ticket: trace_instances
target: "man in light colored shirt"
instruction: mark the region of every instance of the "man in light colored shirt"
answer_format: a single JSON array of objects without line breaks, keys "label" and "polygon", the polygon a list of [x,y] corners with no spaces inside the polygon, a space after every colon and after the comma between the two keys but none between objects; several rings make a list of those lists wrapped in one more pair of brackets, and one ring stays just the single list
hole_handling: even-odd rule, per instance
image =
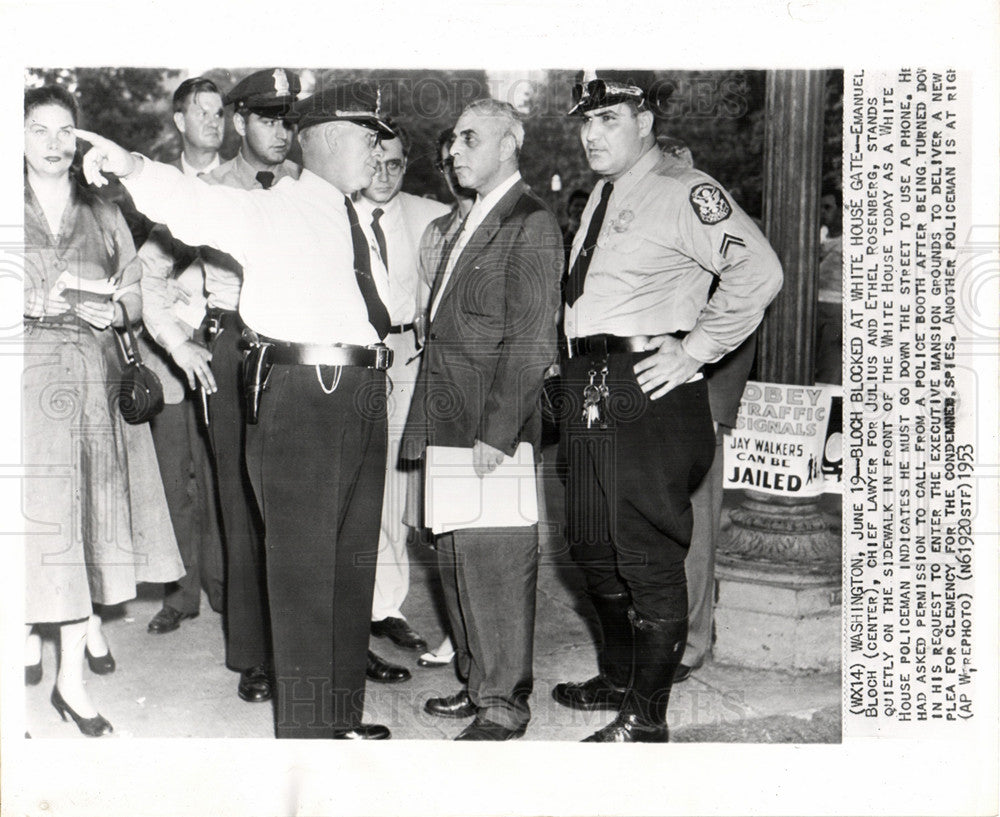
[{"label": "man in light colored shirt", "polygon": [[[264,571],[263,528],[245,463],[245,423],[240,372],[243,356],[240,343],[243,326],[237,314],[243,272],[231,257],[206,247],[202,253],[207,308],[186,374],[195,380],[208,401],[209,419],[208,434],[212,447],[226,548],[225,642],[227,666],[241,673],[236,692],[244,702],[262,702],[272,699],[272,663]],[[301,86],[296,73],[278,67],[249,74],[227,93],[224,101],[234,106],[233,124],[242,141],[237,155],[201,178],[209,184],[219,184],[243,190],[268,189],[284,177],[298,178],[302,168],[286,159],[294,139],[295,127],[290,115]]]},{"label": "man in light colored shirt", "polygon": [[613,722],[586,740],[590,742],[665,742],[667,699],[686,646],[688,605],[684,562],[692,531],[691,494],[713,463],[716,438],[703,368],[739,346],[755,329],[783,281],[779,261],[757,228],[713,179],[682,162],[669,161],[656,146],[651,77],[635,72],[602,72],[575,85],[573,114],[582,115],[581,139],[589,165],[601,178],[590,197],[573,244],[565,290],[565,351],[561,363],[564,392],[577,400],[563,418],[561,440],[568,459],[567,538],[599,617],[603,636],[598,676],[582,683],[561,683],[552,693],[560,704],[583,710],[612,709],[619,713]]},{"label": "man in light colored shirt", "polygon": [[83,161],[88,180],[101,184],[103,170],[121,176],[140,211],[167,224],[179,239],[195,245],[207,244],[229,252],[244,269],[239,315],[256,336],[250,360],[268,371],[258,422],[247,426],[247,465],[265,525],[266,571],[277,690],[276,735],[282,738],[382,739],[390,737],[387,727],[362,724],[369,624],[386,457],[386,370],[392,353],[380,342],[388,332],[388,279],[369,233],[363,230],[349,196],[371,184],[378,134],[393,135],[379,116],[377,89],[360,81],[325,86],[295,106],[305,169],[298,180],[285,177],[269,190],[238,190],[189,179],[168,166],[145,160],[94,134],[78,133],[95,145]]},{"label": "man in light colored shirt", "polygon": [[[459,183],[479,193],[468,215],[442,257],[435,275],[423,360],[403,439],[403,457],[421,458],[429,445],[470,449],[474,468],[479,477],[491,472],[524,441],[538,449],[541,432],[539,399],[544,373],[555,357],[555,317],[562,264],[562,241],[558,223],[543,201],[524,184],[517,169],[524,128],[510,104],[484,99],[469,105],[455,124],[451,155]],[[449,622],[455,643],[457,668],[466,685],[455,695],[427,700],[424,711],[445,718],[476,718],[455,739],[497,741],[522,737],[530,717],[528,700],[533,684],[532,659],[538,548],[537,525],[457,530],[437,537],[437,553]]]},{"label": "man in light colored shirt", "polygon": [[[218,509],[215,500],[213,464],[198,419],[200,411],[195,391],[194,368],[207,367],[208,353],[195,337],[205,312],[204,282],[206,269],[216,270],[214,277],[233,282],[237,294],[239,284],[234,262],[221,253],[189,247],[176,240],[163,224],[155,225],[137,253],[142,264],[143,320],[151,341],[141,340],[145,362],[156,372],[164,386],[165,408],[150,424],[173,525],[187,575],[166,587],[162,607],[147,625],[148,632],[159,635],[177,630],[183,620],[199,615],[201,588],[205,588],[211,608],[222,613],[225,603],[225,567]],[[187,176],[196,177],[219,166],[219,152],[224,136],[223,100],[217,85],[205,77],[193,77],[182,82],[175,91],[173,120],[181,137],[182,151],[174,165]]]},{"label": "man in light colored shirt", "polygon": [[370,224],[388,272],[389,290],[387,305],[392,326],[385,341],[395,354],[388,374],[391,384],[388,406],[388,454],[371,628],[373,636],[388,638],[401,647],[422,652],[427,650],[427,642],[411,628],[400,609],[409,589],[408,529],[403,520],[409,481],[419,478],[419,471],[413,464],[399,461],[399,446],[419,367],[414,331],[418,277],[418,244],[428,224],[449,211],[446,205],[401,191],[410,147],[407,134],[395,124],[396,138],[383,140],[376,151],[376,172],[371,185],[364,189],[357,201],[359,217]]}]

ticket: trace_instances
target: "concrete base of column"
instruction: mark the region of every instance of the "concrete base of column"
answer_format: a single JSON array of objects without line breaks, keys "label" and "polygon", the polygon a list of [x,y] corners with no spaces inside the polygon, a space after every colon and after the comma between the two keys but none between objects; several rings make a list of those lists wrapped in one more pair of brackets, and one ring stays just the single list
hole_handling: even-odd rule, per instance
[{"label": "concrete base of column", "polygon": [[828,518],[821,512],[817,500],[776,497],[748,491],[741,506],[730,512],[731,526],[718,554],[716,570],[718,593],[715,614],[716,640],[713,657],[719,662],[750,667],[796,671],[836,670],[840,665],[841,623],[841,543]]}]

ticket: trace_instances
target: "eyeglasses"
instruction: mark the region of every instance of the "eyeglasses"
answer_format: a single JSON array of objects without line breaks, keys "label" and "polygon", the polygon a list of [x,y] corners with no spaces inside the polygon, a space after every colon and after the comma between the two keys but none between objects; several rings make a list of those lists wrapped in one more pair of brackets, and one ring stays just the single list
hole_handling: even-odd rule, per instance
[{"label": "eyeglasses", "polygon": [[636,86],[607,80],[595,79],[584,85],[580,83],[575,84],[572,89],[572,98],[574,106],[585,100],[596,107],[602,107],[602,103],[615,104],[623,97],[633,99],[639,104],[646,98],[643,90]]},{"label": "eyeglasses", "polygon": [[375,161],[376,169],[376,173],[380,173],[384,170],[388,175],[393,176],[399,175],[404,170],[405,164],[401,159],[391,159],[386,161],[377,160]]},{"label": "eyeglasses", "polygon": [[434,161],[435,168],[440,172],[445,172],[453,166],[453,157],[449,156],[443,159],[438,159]]}]

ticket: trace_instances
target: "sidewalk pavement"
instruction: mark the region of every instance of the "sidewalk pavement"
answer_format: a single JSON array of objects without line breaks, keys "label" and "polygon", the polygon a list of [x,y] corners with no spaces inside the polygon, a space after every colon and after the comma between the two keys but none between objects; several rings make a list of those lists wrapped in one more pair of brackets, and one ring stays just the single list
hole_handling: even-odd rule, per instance
[{"label": "sidewalk pavement", "polygon": [[[271,703],[248,704],[236,697],[238,674],[225,668],[221,619],[203,599],[201,615],[166,635],[148,635],[145,626],[160,607],[160,588],[144,585],[137,599],[108,612],[104,628],[119,667],[114,674],[101,677],[85,672],[88,688],[98,709],[115,727],[114,737],[273,738],[273,708]],[[797,674],[740,668],[709,662],[672,691],[668,717],[673,742],[838,742],[840,738],[840,676],[836,673]],[[582,581],[561,548],[558,524],[542,524],[535,640],[535,689],[530,701],[533,717],[523,740],[579,741],[612,719],[612,712],[577,712],[555,704],[549,691],[559,681],[586,679],[596,673],[596,620],[583,592]],[[390,725],[394,739],[451,739],[466,723],[441,719],[423,713],[426,698],[450,694],[461,687],[451,667],[433,670],[416,666],[417,654],[399,649],[386,639],[372,639],[371,648],[387,660],[410,668],[412,680],[394,686],[368,682],[365,721]],[[404,610],[412,626],[434,647],[444,638],[444,619],[432,550],[411,548],[411,587]],[[26,726],[34,738],[83,738],[73,723],[62,723],[48,700],[55,677],[56,649],[49,632],[43,642],[44,679],[38,686],[26,688]],[[561,519],[561,497],[557,480],[546,478],[546,519]],[[739,492],[727,492],[727,509],[739,501]],[[554,451],[546,449],[546,474],[550,474]]]}]

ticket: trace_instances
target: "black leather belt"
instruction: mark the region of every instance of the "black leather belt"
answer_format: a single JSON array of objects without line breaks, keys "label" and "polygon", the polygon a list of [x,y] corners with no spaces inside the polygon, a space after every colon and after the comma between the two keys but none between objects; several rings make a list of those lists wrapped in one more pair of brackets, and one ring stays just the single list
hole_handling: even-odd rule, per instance
[{"label": "black leather belt", "polygon": [[342,344],[302,344],[277,341],[260,336],[259,343],[269,345],[269,360],[276,364],[345,366],[363,367],[384,371],[390,368],[394,353],[383,344],[364,346]]},{"label": "black leather belt", "polygon": [[389,329],[389,334],[403,334],[414,329],[414,323],[411,322],[397,325],[392,325]]},{"label": "black leather belt", "polygon": [[91,324],[72,312],[66,312],[57,315],[41,316],[35,316],[23,315],[23,321],[26,326],[31,325],[52,328],[90,328]]},{"label": "black leather belt", "polygon": [[[560,339],[560,352],[570,358],[586,356],[605,356],[611,354],[633,353],[647,351],[646,344],[653,335],[623,336],[617,336],[605,334],[600,334],[576,338]],[[685,337],[688,332],[679,331],[668,334],[679,339]]]}]

